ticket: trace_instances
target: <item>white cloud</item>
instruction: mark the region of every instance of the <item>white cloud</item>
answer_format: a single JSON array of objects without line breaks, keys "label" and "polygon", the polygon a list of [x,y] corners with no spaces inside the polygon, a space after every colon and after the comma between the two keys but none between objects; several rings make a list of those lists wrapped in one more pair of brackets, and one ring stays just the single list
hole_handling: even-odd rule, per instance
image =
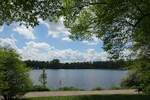
[{"label": "white cloud", "polygon": [[64,37],[64,38],[61,39],[68,42],[69,42],[73,41],[68,37]]},{"label": "white cloud", "polygon": [[[61,38],[59,37],[65,38],[68,37],[69,33],[70,34],[68,30],[64,25],[63,22],[63,18],[62,18],[57,22],[52,22],[44,21],[41,19],[39,19],[39,21],[40,23],[45,25],[47,27],[48,31],[48,35],[54,38]],[[64,40],[66,39],[62,39]]]},{"label": "white cloud", "polygon": [[30,48],[43,49],[51,48],[50,47],[50,45],[46,43],[42,42],[39,42],[37,43],[33,41],[31,41],[25,44]]},{"label": "white cloud", "polygon": [[0,26],[0,32],[2,32],[4,28],[4,26]]},{"label": "white cloud", "polygon": [[25,46],[21,49],[20,48],[20,52],[19,52],[22,56],[24,60],[29,60],[27,59],[36,60],[48,60],[49,55],[48,57],[47,52],[52,49],[54,48],[48,44],[44,42],[37,42],[31,41],[25,44],[27,45]]},{"label": "white cloud", "polygon": [[97,45],[99,43],[96,41],[89,41],[85,40],[81,42],[87,45]]},{"label": "white cloud", "polygon": [[13,48],[16,49],[17,52],[22,56],[23,60],[32,60],[49,61],[53,59],[57,59],[56,58],[61,60],[61,62],[75,62],[92,61],[99,61],[99,60],[103,61],[107,60],[108,54],[105,52],[97,52],[93,49],[88,49],[87,51],[83,52],[81,52],[77,50],[67,49],[62,49],[64,50],[57,49],[49,44],[44,42],[37,42],[31,41],[27,42],[25,46],[21,48],[18,48],[16,45],[16,40],[13,38],[0,38],[0,46],[8,46]]},{"label": "white cloud", "polygon": [[53,59],[59,59],[63,62],[78,62],[89,61],[104,60],[102,61],[107,60],[107,58],[108,54],[105,52],[101,52],[99,53],[94,50],[95,49],[90,49],[84,52],[81,52],[77,50],[67,49],[60,50],[55,48],[52,46],[44,42],[35,42],[31,41],[25,44],[27,45],[25,46],[20,50],[20,54],[21,54],[24,60],[29,60],[27,59],[34,60],[42,60],[49,61]]},{"label": "white cloud", "polygon": [[16,45],[16,40],[13,38],[0,38],[0,47],[7,47],[12,48],[18,50],[18,47]]},{"label": "white cloud", "polygon": [[93,36],[91,40],[87,41],[89,40],[84,40],[81,42],[87,45],[96,45],[103,42],[102,41],[102,40],[97,38],[96,36]]},{"label": "white cloud", "polygon": [[104,61],[108,60],[108,55],[109,57],[108,53],[103,51],[104,52],[97,52],[93,49],[88,49],[85,55],[85,59],[88,61]]},{"label": "white cloud", "polygon": [[28,28],[22,25],[23,26],[16,26],[15,29],[12,30],[14,31],[25,37],[27,39],[35,39],[34,33],[34,29],[32,27],[28,27]]},{"label": "white cloud", "polygon": [[[59,18],[61,19],[57,22],[53,22],[43,21],[42,19],[38,19],[40,23],[46,26],[48,30],[48,35],[54,38],[61,38],[61,40],[68,42],[74,41],[70,39],[69,36],[71,34],[68,30],[64,25],[63,20],[63,18]],[[87,45],[96,45],[101,42],[102,42],[100,39],[96,38],[96,36],[94,34],[91,41],[84,40],[81,42]]]}]

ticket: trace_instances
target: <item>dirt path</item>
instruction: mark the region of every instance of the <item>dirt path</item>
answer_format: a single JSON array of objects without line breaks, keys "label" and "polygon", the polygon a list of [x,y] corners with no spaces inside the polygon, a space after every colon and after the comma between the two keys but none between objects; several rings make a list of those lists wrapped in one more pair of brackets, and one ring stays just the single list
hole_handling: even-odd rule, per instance
[{"label": "dirt path", "polygon": [[70,96],[85,95],[102,95],[106,94],[104,95],[117,94],[137,94],[134,89],[125,89],[123,90],[108,90],[94,91],[57,91],[43,92],[30,92],[24,95],[24,98],[36,97],[40,97],[55,96]]}]

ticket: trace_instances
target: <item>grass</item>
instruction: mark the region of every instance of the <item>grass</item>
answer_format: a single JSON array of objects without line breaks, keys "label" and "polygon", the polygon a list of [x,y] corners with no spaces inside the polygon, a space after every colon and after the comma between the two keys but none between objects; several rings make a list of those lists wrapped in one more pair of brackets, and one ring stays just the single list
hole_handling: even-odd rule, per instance
[{"label": "grass", "polygon": [[57,97],[42,97],[36,98],[22,99],[25,100],[150,100],[150,95],[94,95],[92,96],[71,96]]}]

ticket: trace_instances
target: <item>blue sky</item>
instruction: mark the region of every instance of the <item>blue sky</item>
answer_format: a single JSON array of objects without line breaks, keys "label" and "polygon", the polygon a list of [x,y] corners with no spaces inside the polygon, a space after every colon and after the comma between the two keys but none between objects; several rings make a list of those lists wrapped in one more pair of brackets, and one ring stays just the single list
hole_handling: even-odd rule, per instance
[{"label": "blue sky", "polygon": [[34,60],[49,61],[53,59],[60,59],[62,63],[63,62],[70,62],[89,61],[93,61],[106,60],[108,55],[107,53],[103,51],[102,46],[103,48],[103,42],[95,37],[93,35],[93,40],[91,41],[85,41],[87,40],[79,41],[73,41],[68,37],[70,33],[67,28],[63,25],[63,21],[61,18],[57,23],[53,22],[49,22],[39,19],[40,23],[40,25],[33,28],[31,27],[27,28],[24,26],[20,26],[16,23],[14,23],[8,26],[4,25],[0,27],[0,45],[3,46],[10,46],[15,49],[21,55],[23,60]]}]

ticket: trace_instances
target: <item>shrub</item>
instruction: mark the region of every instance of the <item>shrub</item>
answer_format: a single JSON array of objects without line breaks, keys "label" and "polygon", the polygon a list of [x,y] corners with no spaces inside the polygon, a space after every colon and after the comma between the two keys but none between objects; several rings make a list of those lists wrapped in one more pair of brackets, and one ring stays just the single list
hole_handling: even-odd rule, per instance
[{"label": "shrub", "polygon": [[98,90],[102,90],[102,88],[101,87],[97,87],[91,90],[94,90],[92,91]]},{"label": "shrub", "polygon": [[29,91],[50,91],[50,89],[44,86],[38,85],[34,85],[32,89]]},{"label": "shrub", "polygon": [[57,90],[62,91],[83,91],[83,89],[79,89],[74,87],[62,87]]},{"label": "shrub", "polygon": [[141,84],[140,79],[139,73],[135,71],[131,71],[127,77],[121,82],[121,87],[126,88],[136,88]]},{"label": "shrub", "polygon": [[110,88],[112,89],[110,90],[118,90],[123,88],[119,86],[114,86]]},{"label": "shrub", "polygon": [[147,94],[150,94],[150,85],[144,88],[144,92]]}]

